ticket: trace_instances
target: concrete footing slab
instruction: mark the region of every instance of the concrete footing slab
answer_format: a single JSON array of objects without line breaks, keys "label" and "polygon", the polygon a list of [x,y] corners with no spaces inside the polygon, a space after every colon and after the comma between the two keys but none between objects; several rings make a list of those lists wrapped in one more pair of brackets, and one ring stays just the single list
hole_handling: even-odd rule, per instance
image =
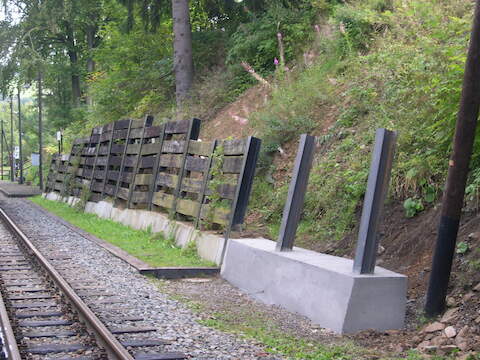
[{"label": "concrete footing slab", "polygon": [[229,241],[221,274],[226,280],[264,303],[279,305],[290,311],[306,316],[314,322],[338,333],[351,333],[367,329],[383,330],[403,328],[406,308],[406,300],[407,278],[403,275],[378,267],[373,275],[360,275],[352,272],[353,260],[322,254],[296,247],[292,252],[276,252],[275,242],[264,239],[242,239]]}]

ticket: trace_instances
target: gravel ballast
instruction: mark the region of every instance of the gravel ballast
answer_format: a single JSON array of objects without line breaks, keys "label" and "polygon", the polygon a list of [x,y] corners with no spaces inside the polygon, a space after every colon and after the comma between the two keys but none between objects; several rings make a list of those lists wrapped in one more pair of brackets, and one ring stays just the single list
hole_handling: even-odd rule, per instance
[{"label": "gravel ballast", "polygon": [[123,300],[122,306],[129,310],[129,315],[141,316],[148,321],[148,325],[157,328],[161,339],[169,340],[172,344],[165,347],[166,351],[176,351],[188,354],[193,359],[281,359],[281,357],[266,356],[264,349],[253,342],[238,338],[201,325],[197,322],[198,316],[190,311],[184,304],[170,299],[146,278],[142,276],[132,267],[103,249],[44,214],[27,201],[2,197],[0,206],[13,218],[24,232],[36,242],[41,251],[41,246],[70,254],[72,258],[72,265],[79,267],[97,282],[102,284],[107,290]]}]

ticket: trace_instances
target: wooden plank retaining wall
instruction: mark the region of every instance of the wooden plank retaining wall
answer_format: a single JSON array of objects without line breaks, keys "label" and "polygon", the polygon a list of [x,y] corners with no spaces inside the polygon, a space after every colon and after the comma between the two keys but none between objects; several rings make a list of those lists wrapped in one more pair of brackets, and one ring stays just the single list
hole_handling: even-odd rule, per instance
[{"label": "wooden plank retaining wall", "polygon": [[232,226],[243,223],[251,188],[260,146],[260,140],[253,137],[237,140],[219,140],[204,142],[198,140],[201,122],[197,119],[169,122],[153,127],[153,117],[147,116],[143,121],[125,119],[92,129],[91,136],[74,140],[70,155],[53,155],[46,186],[46,192],[56,192],[63,196],[88,197],[89,201],[97,202],[104,199],[110,199],[115,207],[143,209],[165,213],[175,219],[193,222],[196,228],[222,228],[229,231]]}]

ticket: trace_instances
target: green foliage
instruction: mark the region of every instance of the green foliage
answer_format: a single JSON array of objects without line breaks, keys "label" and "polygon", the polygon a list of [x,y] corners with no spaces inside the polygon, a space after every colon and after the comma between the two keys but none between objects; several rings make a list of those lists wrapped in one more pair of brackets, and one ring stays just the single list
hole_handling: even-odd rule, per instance
[{"label": "green foliage", "polygon": [[410,218],[413,217],[418,213],[424,210],[424,208],[423,204],[421,200],[410,198],[409,198],[405,200],[403,205],[406,212],[406,217]]},{"label": "green foliage", "polygon": [[240,25],[230,38],[227,55],[227,63],[232,64],[237,64],[243,61],[247,62],[258,72],[262,74],[267,74],[275,69],[274,62],[274,58],[279,56],[277,36],[278,32],[282,33],[285,50],[285,54],[287,61],[291,61],[295,59],[304,44],[313,37],[314,32],[312,26],[316,15],[311,6],[304,0],[304,6],[295,8],[283,5],[279,2],[272,2],[263,15],[249,22]]},{"label": "green foliage", "polygon": [[456,253],[458,254],[462,254],[462,255],[466,253],[469,249],[469,247],[468,243],[461,241],[463,242],[459,242],[456,247]]},{"label": "green foliage", "polygon": [[[398,200],[411,199],[406,202],[409,217],[436,201],[444,183],[463,75],[463,70],[471,23],[472,5],[459,0],[433,3],[416,0],[400,1],[354,1],[336,5],[331,13],[329,23],[334,25],[331,37],[319,39],[317,63],[300,73],[293,74],[290,82],[283,82],[274,90],[270,103],[260,112],[252,116],[254,126],[264,140],[264,155],[261,159],[261,167],[271,169],[268,154],[277,151],[279,145],[296,138],[303,132],[324,132],[319,139],[321,146],[312,171],[305,206],[303,231],[311,235],[315,241],[340,239],[353,228],[365,188],[375,128],[382,127],[398,130],[399,136],[392,176],[391,196]],[[478,199],[478,186],[480,177],[475,169],[480,168],[480,141],[476,141],[472,164],[473,170],[467,195]],[[277,219],[281,214],[281,197],[268,203],[268,210],[255,207],[254,211],[261,213],[275,212],[264,219]],[[284,194],[284,188],[274,188],[275,193]]]}]

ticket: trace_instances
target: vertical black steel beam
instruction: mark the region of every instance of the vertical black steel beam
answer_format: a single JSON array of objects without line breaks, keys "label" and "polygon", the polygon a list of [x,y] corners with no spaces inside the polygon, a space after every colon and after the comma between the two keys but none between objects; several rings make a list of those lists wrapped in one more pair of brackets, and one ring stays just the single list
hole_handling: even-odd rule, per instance
[{"label": "vertical black steel beam", "polygon": [[291,251],[294,245],[295,237],[297,229],[303,209],[305,194],[307,189],[308,181],[315,149],[315,137],[305,134],[301,136],[293,171],[292,179],[289,188],[278,239],[276,247],[277,251]]},{"label": "vertical black steel beam", "polygon": [[13,112],[13,97],[11,94],[10,99],[10,180],[13,182],[15,180],[14,173],[14,159],[13,155],[14,147],[13,122],[14,124],[13,117],[14,117]]},{"label": "vertical black steel beam", "polygon": [[[42,72],[39,72],[38,77],[38,132],[39,132],[38,136],[39,146],[39,184],[40,190],[43,190],[43,167],[42,169],[43,162],[43,154],[42,156],[43,148],[43,141],[42,137],[43,127],[42,123],[43,117],[43,106],[42,99],[43,95],[42,86]],[[2,174],[3,176],[3,171]]]},{"label": "vertical black steel beam", "polygon": [[4,172],[4,138],[3,140],[4,129],[3,124],[4,126],[3,120],[2,118],[1,123],[1,151],[0,149],[1,155],[1,179],[3,182]]},{"label": "vertical black steel beam", "polygon": [[232,204],[228,227],[225,229],[224,243],[220,260],[220,266],[222,266],[225,255],[231,231],[233,226],[243,223],[253,183],[254,176],[261,145],[261,140],[257,138],[250,136],[247,140],[244,157],[235,196]]},{"label": "vertical black steel beam", "polygon": [[384,129],[376,129],[375,146],[373,151],[366,193],[364,201],[354,264],[353,271],[362,274],[373,274],[375,267],[376,257],[378,246],[378,237],[377,231],[382,216],[386,195],[387,195],[394,155],[397,133]]},{"label": "vertical black steel beam", "polygon": [[19,85],[17,94],[18,104],[18,123],[19,129],[18,127],[19,139],[19,167],[20,173],[19,180],[19,184],[23,184],[24,181],[23,176],[23,164],[22,143],[22,126],[21,105],[21,100],[20,87]]},{"label": "vertical black steel beam", "polygon": [[426,300],[425,311],[428,316],[434,316],[440,314],[445,309],[445,302],[454,254],[464,199],[465,189],[473,147],[480,104],[480,2],[477,0],[470,42],[465,68],[462,93],[456,125],[453,147],[453,152],[449,162],[449,167],[442,206],[442,210],[432,268]]}]

